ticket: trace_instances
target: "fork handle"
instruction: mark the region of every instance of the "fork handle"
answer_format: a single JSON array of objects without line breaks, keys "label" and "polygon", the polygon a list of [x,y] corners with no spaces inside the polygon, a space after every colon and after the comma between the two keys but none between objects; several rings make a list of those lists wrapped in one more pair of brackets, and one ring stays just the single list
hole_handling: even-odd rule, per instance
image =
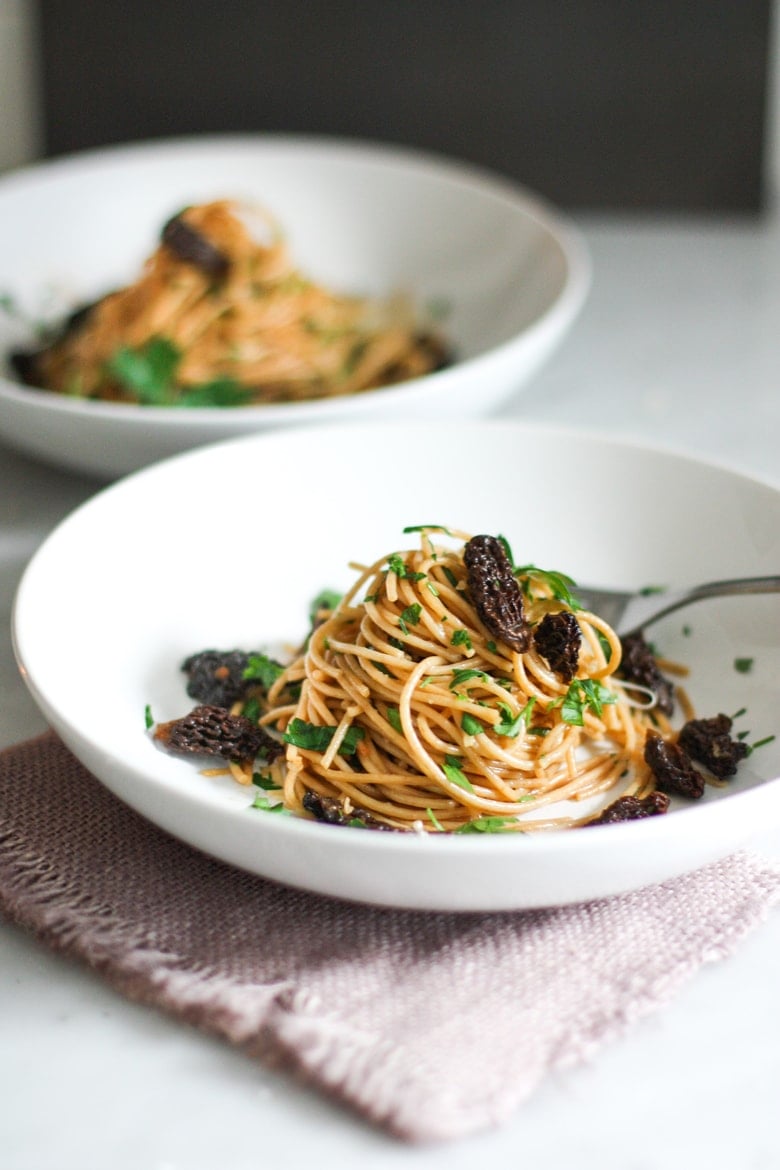
[{"label": "fork handle", "polygon": [[717,597],[768,593],[780,591],[780,576],[765,576],[746,578],[730,579],[701,584],[680,591],[675,595],[667,596],[665,604],[660,597],[658,606],[640,622],[634,624],[627,633],[634,633],[680,608],[698,600]]}]

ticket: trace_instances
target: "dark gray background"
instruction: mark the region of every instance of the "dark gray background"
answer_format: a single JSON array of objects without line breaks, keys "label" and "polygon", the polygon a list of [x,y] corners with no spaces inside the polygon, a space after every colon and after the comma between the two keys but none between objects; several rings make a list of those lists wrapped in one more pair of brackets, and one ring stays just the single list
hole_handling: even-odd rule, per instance
[{"label": "dark gray background", "polygon": [[758,210],[763,202],[763,166],[770,0],[410,0],[222,0],[131,0],[127,5],[103,0],[39,0],[39,24],[44,70],[45,147],[48,154],[133,139],[218,130],[322,132],[416,145],[485,164],[527,183],[563,206],[583,208]]}]

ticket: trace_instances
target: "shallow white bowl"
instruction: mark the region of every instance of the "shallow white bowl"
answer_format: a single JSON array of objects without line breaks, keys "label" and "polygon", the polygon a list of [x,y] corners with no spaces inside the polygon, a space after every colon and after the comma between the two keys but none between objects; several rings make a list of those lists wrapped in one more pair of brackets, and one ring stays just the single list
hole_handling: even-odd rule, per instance
[{"label": "shallow white bowl", "polygon": [[[269,428],[341,419],[459,418],[485,414],[519,390],[561,341],[583,303],[591,277],[587,253],[579,234],[565,218],[528,192],[500,178],[462,164],[408,150],[329,139],[259,136],[165,141],[97,151],[45,163],[0,179],[0,285],[30,317],[66,310],[131,281],[155,245],[163,222],[186,204],[224,196],[260,202],[276,216],[287,233],[296,265],[336,290],[373,295],[404,291],[420,309],[435,301],[451,307],[442,326],[458,357],[453,367],[400,385],[345,398],[247,408],[158,408],[77,400],[24,387],[7,375],[0,377],[0,436],[44,460],[109,478],[209,441]],[[0,316],[0,353],[29,338],[22,326]]]},{"label": "shallow white bowl", "polygon": [[[311,599],[324,587],[343,588],[353,580],[347,561],[372,559],[415,543],[400,530],[407,524],[436,523],[507,535],[518,559],[570,572],[582,582],[636,587],[777,572],[780,565],[780,491],[723,469],[628,444],[512,423],[480,420],[472,423],[322,427],[245,438],[179,456],[104,490],[64,521],[33,558],[18,589],[13,633],[20,669],[43,713],[78,757],[117,795],[157,824],[201,849],[256,873],[327,894],[386,905],[448,910],[515,909],[601,897],[670,877],[734,849],[751,834],[780,820],[780,738],[753,753],[727,788],[709,791],[703,801],[642,822],[526,836],[442,837],[375,833],[249,811],[250,794],[230,780],[203,777],[192,763],[159,752],[144,729],[145,704],[161,722],[190,710],[179,665],[188,654],[207,647],[246,649],[300,639]],[[780,595],[704,602],[654,628],[653,638],[664,652],[691,665],[688,690],[702,716],[746,708],[750,743],[780,730]],[[750,674],[734,670],[735,658],[753,658]]]}]

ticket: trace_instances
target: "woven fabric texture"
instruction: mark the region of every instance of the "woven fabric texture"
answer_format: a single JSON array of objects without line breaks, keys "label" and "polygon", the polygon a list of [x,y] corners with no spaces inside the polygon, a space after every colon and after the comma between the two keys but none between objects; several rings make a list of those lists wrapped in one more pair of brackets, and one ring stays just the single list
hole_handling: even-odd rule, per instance
[{"label": "woven fabric texture", "polygon": [[222,1036],[254,1056],[298,1074],[387,1130],[411,1142],[451,1139],[505,1120],[551,1069],[584,1060],[637,1019],[664,1003],[704,962],[724,958],[780,897],[780,871],[765,861],[741,853],[663,885],[603,901],[537,912],[463,915],[392,911],[344,903],[281,887],[205,857],[147,823],[108,793],[50,733],[0,753],[0,910],[51,946],[84,960],[122,992]]}]

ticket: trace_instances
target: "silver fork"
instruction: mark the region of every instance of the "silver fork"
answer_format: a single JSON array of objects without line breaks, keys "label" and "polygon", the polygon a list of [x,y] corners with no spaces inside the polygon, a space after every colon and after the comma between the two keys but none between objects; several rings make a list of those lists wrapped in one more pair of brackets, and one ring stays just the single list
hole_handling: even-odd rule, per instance
[{"label": "silver fork", "polygon": [[660,591],[652,590],[631,592],[576,585],[573,592],[583,606],[604,619],[621,636],[638,632],[659,619],[681,608],[699,600],[724,596],[770,593],[780,591],[780,576],[766,576],[710,582],[686,588]]}]

